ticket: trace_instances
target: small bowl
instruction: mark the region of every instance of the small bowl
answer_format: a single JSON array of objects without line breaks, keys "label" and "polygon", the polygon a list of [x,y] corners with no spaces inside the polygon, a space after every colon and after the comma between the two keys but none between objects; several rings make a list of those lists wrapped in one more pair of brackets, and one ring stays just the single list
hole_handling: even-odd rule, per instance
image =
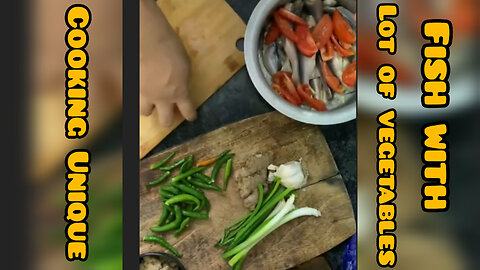
[{"label": "small bowl", "polygon": [[150,252],[148,253],[144,253],[140,255],[140,263],[142,262],[144,257],[156,257],[158,260],[176,265],[180,270],[184,270],[186,269],[183,264],[182,264],[178,258],[170,254],[162,252]]},{"label": "small bowl", "polygon": [[261,0],[255,8],[248,22],[244,42],[244,51],[247,70],[252,81],[260,95],[273,107],[281,113],[291,118],[304,123],[319,125],[331,125],[346,122],[356,118],[356,98],[352,96],[348,99],[346,103],[334,109],[323,112],[315,111],[309,108],[296,107],[287,102],[273,91],[263,74],[258,55],[258,51],[261,38],[266,25],[267,19],[276,8],[289,1],[281,0]]}]

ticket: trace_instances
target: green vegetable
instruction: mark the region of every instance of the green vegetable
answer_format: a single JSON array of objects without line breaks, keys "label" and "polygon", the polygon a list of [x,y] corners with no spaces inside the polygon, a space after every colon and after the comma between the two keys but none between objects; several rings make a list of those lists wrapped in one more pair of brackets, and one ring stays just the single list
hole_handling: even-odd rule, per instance
[{"label": "green vegetable", "polygon": [[272,197],[273,197],[279,187],[280,183],[281,183],[281,179],[277,177],[275,177],[275,183],[274,187],[270,192],[266,199],[265,199],[264,203],[267,203],[271,198]]},{"label": "green vegetable", "polygon": [[188,186],[184,184],[175,183],[175,186],[179,189],[196,197],[200,200],[200,203],[201,205],[199,209],[203,209],[206,205],[208,209],[208,211],[210,206],[208,200],[203,193],[203,192],[192,187]]},{"label": "green vegetable", "polygon": [[229,262],[229,266],[234,266],[243,260],[248,252],[258,243],[269,234],[284,224],[290,221],[299,217],[306,216],[320,216],[320,212],[316,209],[308,207],[304,207],[299,209],[292,210],[294,209],[293,201],[295,196],[291,196],[289,199],[278,213],[270,218],[254,231],[252,235],[244,242],[233,249],[225,253],[224,256],[228,257],[234,254],[236,254]]},{"label": "green vegetable", "polygon": [[293,207],[294,196],[291,196],[288,200],[287,202],[280,212],[276,215],[268,222],[263,226],[259,228],[257,232],[253,234],[245,241],[226,252],[224,254],[222,257],[225,259],[239,252],[244,248],[255,242],[260,237],[267,232],[273,226],[265,226],[267,225],[271,225],[276,223],[281,220],[282,217],[288,213]]},{"label": "green vegetable", "polygon": [[242,258],[234,265],[232,270],[238,270],[242,269],[244,260],[245,260],[245,257]]},{"label": "green vegetable", "polygon": [[222,158],[232,150],[230,150],[229,149],[222,152],[222,153],[218,155],[217,160],[221,159]]},{"label": "green vegetable", "polygon": [[184,219],[181,224],[179,228],[174,232],[174,236],[178,236],[187,226],[190,220],[190,217],[188,217]]},{"label": "green vegetable", "polygon": [[175,194],[173,194],[167,191],[160,189],[159,192],[160,196],[161,196],[163,201],[165,201],[175,196]]},{"label": "green vegetable", "polygon": [[233,223],[230,227],[227,227],[225,231],[225,235],[227,236],[231,234],[235,234],[236,232],[237,231],[243,227],[243,226],[248,220],[252,213],[249,213],[237,221]]},{"label": "green vegetable", "polygon": [[182,256],[173,246],[168,243],[165,239],[158,236],[150,235],[143,237],[143,241],[147,242],[151,242],[159,244],[168,250],[177,257],[182,257]]},{"label": "green vegetable", "polygon": [[180,168],[180,173],[182,173],[188,171],[193,165],[193,155],[190,155],[187,159],[182,165]]},{"label": "green vegetable", "polygon": [[163,187],[162,187],[159,189],[167,192],[169,192],[175,195],[179,195],[180,194],[180,190],[173,186],[168,185]]},{"label": "green vegetable", "polygon": [[161,183],[169,177],[171,173],[172,172],[168,171],[166,172],[157,179],[148,183],[146,186],[149,187],[155,186]]},{"label": "green vegetable", "polygon": [[196,205],[195,210],[196,210],[200,209],[201,203],[200,205],[200,200],[193,196],[189,194],[179,194],[181,195],[177,195],[169,199],[164,203],[169,206],[180,202],[186,202],[191,201],[195,203]]},{"label": "green vegetable", "polygon": [[172,179],[171,181],[173,182],[177,182],[178,181],[186,178],[194,174],[204,170],[207,168],[205,167],[198,167],[193,169],[192,169],[186,172],[180,174],[173,178]]},{"label": "green vegetable", "polygon": [[203,183],[205,182],[196,181],[193,179],[192,179],[188,181],[188,182],[195,186],[196,186],[200,188],[212,190],[219,191],[224,191],[219,187],[214,185]]},{"label": "green vegetable", "polygon": [[176,229],[179,227],[182,220],[182,215],[181,210],[179,206],[176,205],[174,206],[175,220],[171,222],[161,226],[158,226],[150,228],[152,232],[164,232]]},{"label": "green vegetable", "polygon": [[240,243],[246,239],[251,231],[256,228],[254,227],[259,224],[265,220],[270,212],[276,205],[279,201],[288,195],[293,189],[288,188],[281,193],[274,196],[268,203],[264,204],[256,214],[251,216],[251,218],[237,234],[234,241],[230,246],[234,246]]},{"label": "green vegetable", "polygon": [[150,168],[152,170],[159,168],[163,166],[172,159],[175,154],[174,152],[170,154],[166,157],[166,158],[156,163],[151,165]]},{"label": "green vegetable", "polygon": [[193,177],[197,179],[201,180],[206,183],[208,184],[212,184],[214,182],[213,179],[201,173],[196,173],[192,175],[194,176]]},{"label": "green vegetable", "polygon": [[[160,233],[172,231],[176,237],[181,234],[193,219],[209,219],[210,203],[202,190],[203,189],[222,191],[227,188],[229,179],[232,172],[232,157],[235,155],[230,153],[230,150],[226,150],[216,157],[206,161],[195,164],[193,155],[190,155],[169,165],[170,160],[174,157],[175,153],[169,154],[165,159],[150,166],[150,169],[158,169],[165,172],[159,178],[148,183],[147,187],[155,186],[164,182],[167,178],[171,178],[170,184],[164,185],[158,189],[159,194],[163,202],[162,213],[158,221],[158,225],[150,228],[153,233]],[[228,229],[228,238],[221,243],[225,245],[234,242],[234,237],[238,231],[246,225],[250,216],[247,217]],[[169,244],[163,238],[151,235],[144,238],[145,241],[159,243],[176,255],[180,257],[180,254]],[[226,163],[223,175],[223,182],[224,188],[212,184],[225,163]],[[207,167],[214,163],[212,173],[213,178],[202,173]],[[179,173],[176,175],[172,175],[175,168],[179,168]]]},{"label": "green vegetable", "polygon": [[206,213],[200,213],[192,211],[184,210],[182,210],[182,214],[185,216],[197,219],[208,219],[208,214]]},{"label": "green vegetable", "polygon": [[225,154],[223,157],[219,158],[217,162],[216,162],[214,167],[212,171],[211,178],[215,181],[219,172],[220,168],[226,163],[228,159],[232,158],[235,155],[233,154]]},{"label": "green vegetable", "polygon": [[165,171],[170,171],[182,165],[185,161],[185,159],[182,159],[169,166],[165,167],[159,167],[160,170]]},{"label": "green vegetable", "polygon": [[226,190],[228,185],[228,181],[230,177],[232,168],[232,158],[230,158],[229,160],[228,158],[226,165],[224,175],[224,188],[222,189]]},{"label": "green vegetable", "polygon": [[167,219],[171,211],[171,208],[165,205],[163,205],[162,210],[162,214],[159,220],[158,225],[159,226],[163,225]]},{"label": "green vegetable", "polygon": [[[255,208],[248,217],[245,222],[241,223],[243,224],[239,226],[235,229],[235,234],[225,235],[224,236],[224,242],[233,237],[234,241],[230,241],[228,242],[232,244],[230,245],[236,245],[234,244],[238,243],[244,239],[243,235],[248,235],[248,229],[242,230],[248,225],[249,225],[252,219],[255,218],[256,214],[259,212],[261,207],[263,203],[263,187],[262,183],[258,183],[257,187],[258,189],[258,200]],[[249,228],[254,228],[255,224],[251,224]],[[263,221],[264,220],[258,219],[259,220]]]},{"label": "green vegetable", "polygon": [[169,210],[171,211],[170,212],[165,222],[163,223],[167,224],[171,222],[175,219],[175,215],[174,211]]}]

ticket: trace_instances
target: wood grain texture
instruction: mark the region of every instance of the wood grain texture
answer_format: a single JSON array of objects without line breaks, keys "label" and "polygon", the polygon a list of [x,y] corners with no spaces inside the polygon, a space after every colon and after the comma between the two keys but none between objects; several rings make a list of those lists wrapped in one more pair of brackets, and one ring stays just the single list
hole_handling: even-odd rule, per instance
[{"label": "wood grain texture", "polygon": [[[157,2],[169,22],[182,41],[190,58],[192,67],[190,90],[194,104],[197,108],[204,102],[244,65],[243,53],[236,49],[236,41],[244,36],[246,26],[238,16],[224,0],[197,0],[193,1],[179,0],[163,0]],[[157,114],[153,113],[149,116],[140,116],[140,157],[141,159],[184,120],[177,111],[171,128],[163,128],[158,124]]]},{"label": "wood grain texture", "polygon": [[[271,162],[278,164],[302,157],[309,172],[308,186],[296,192],[296,207],[306,206],[315,207],[321,211],[322,218],[305,217],[292,221],[274,232],[252,249],[244,265],[244,269],[286,269],[312,259],[336,246],[355,233],[355,220],[350,200],[341,177],[338,173],[335,163],[324,138],[317,127],[296,122],[276,112],[271,112],[229,125],[144,160],[141,163],[140,188],[140,239],[151,233],[149,228],[156,224],[161,213],[161,207],[156,188],[147,190],[144,185],[158,176],[158,172],[149,170],[150,164],[162,159],[172,151],[177,153],[175,160],[193,154],[198,161],[217,154],[228,148],[235,152],[233,178],[243,177],[247,174],[254,174],[256,168],[246,166],[259,154],[270,153]],[[215,243],[221,236],[225,227],[248,212],[244,206],[237,189],[236,182],[232,181],[226,193],[205,192],[212,205],[209,220],[196,220],[178,239],[169,234],[164,236],[183,254],[182,262],[190,269],[228,269],[227,264],[221,258],[222,250],[215,248]],[[163,250],[158,246],[140,241],[140,253]]]}]

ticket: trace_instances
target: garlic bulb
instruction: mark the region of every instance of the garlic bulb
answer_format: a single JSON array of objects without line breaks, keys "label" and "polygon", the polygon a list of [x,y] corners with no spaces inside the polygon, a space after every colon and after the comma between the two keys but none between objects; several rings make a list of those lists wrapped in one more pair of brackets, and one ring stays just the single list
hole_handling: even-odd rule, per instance
[{"label": "garlic bulb", "polygon": [[274,175],[280,178],[282,185],[288,188],[292,188],[296,189],[300,188],[306,184],[306,178],[304,175],[301,165],[300,161],[291,161],[286,163],[279,166]]}]

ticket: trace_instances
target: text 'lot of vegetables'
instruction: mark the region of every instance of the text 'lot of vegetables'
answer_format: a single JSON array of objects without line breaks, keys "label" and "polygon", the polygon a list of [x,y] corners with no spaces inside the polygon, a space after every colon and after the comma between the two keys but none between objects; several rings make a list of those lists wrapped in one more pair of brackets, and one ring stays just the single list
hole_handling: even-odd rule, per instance
[{"label": "text 'lot of vegetables'", "polygon": [[317,111],[325,111],[336,95],[344,100],[344,95],[355,92],[356,76],[356,56],[355,15],[348,10],[341,6],[325,6],[321,0],[306,1],[296,0],[274,11],[269,25],[266,30],[262,52],[263,63],[267,71],[272,77],[272,89],[280,96],[295,107],[305,104]]},{"label": "text 'lot of vegetables'", "polygon": [[[153,233],[164,233],[173,232],[175,237],[179,236],[183,230],[185,230],[193,219],[208,219],[208,214],[210,210],[210,202],[201,189],[206,189],[221,192],[225,191],[227,188],[232,169],[232,162],[234,154],[227,150],[216,157],[197,162],[194,168],[194,159],[193,154],[187,157],[167,165],[176,153],[171,153],[164,159],[150,166],[150,170],[156,170],[163,171],[163,174],[157,179],[147,183],[147,189],[159,185],[168,179],[172,174],[175,169],[179,168],[179,173],[171,178],[169,183],[164,185],[159,188],[159,193],[162,203],[162,212],[157,226],[150,228]],[[159,244],[178,257],[182,255],[170,244],[163,238],[157,235],[148,235],[143,238],[144,241]],[[223,177],[223,188],[214,184],[222,167],[225,167]],[[202,173],[209,165],[213,165],[212,174],[208,176]]]}]

